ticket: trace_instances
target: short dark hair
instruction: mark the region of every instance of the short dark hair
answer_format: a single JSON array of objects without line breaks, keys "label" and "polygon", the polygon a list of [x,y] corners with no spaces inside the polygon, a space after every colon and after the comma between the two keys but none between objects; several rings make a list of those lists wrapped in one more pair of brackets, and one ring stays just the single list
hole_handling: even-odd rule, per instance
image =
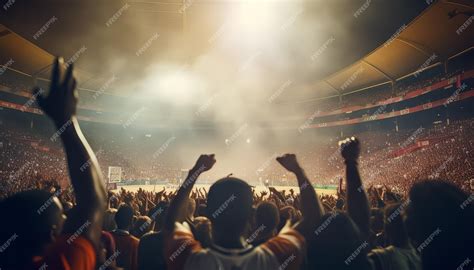
[{"label": "short dark hair", "polygon": [[208,196],[206,214],[211,221],[215,230],[224,230],[235,233],[243,233],[248,222],[249,222],[252,212],[253,196],[251,188],[246,182],[240,179],[232,177],[226,177],[215,182],[209,189]]},{"label": "short dark hair", "polygon": [[43,190],[30,190],[17,193],[10,197],[0,202],[0,213],[5,220],[0,231],[0,243],[4,243],[16,235],[18,239],[15,238],[15,244],[10,247],[0,254],[4,258],[0,258],[5,262],[4,267],[20,268],[18,264],[26,263],[24,260],[31,260],[31,256],[40,251],[44,245],[48,243],[53,225],[57,224],[62,210],[53,200],[55,195]]},{"label": "short dark hair", "polygon": [[[474,241],[474,234],[472,230],[472,220],[474,220],[474,207],[472,203],[467,204],[469,195],[458,187],[446,180],[440,179],[422,181],[413,185],[409,193],[410,203],[407,208],[406,226],[409,235],[414,241],[417,246],[418,251],[421,252],[423,265],[423,269],[446,269],[455,268],[468,257],[472,255],[472,249],[465,248]],[[426,239],[431,239],[428,245]]]},{"label": "short dark hair", "polygon": [[271,231],[277,228],[277,226],[280,222],[279,211],[277,207],[274,203],[268,202],[263,202],[258,205],[255,213],[256,225],[257,227],[263,225],[265,226],[265,231]]},{"label": "short dark hair", "polygon": [[134,211],[130,206],[126,204],[122,204],[115,215],[115,221],[117,225],[117,228],[122,229],[130,228],[132,224],[133,221]]}]

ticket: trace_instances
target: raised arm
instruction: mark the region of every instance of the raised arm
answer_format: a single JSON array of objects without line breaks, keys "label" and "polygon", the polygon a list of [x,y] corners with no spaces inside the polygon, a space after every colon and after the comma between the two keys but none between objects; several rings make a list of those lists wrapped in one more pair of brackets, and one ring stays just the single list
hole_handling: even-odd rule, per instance
[{"label": "raised arm", "polygon": [[361,232],[366,239],[369,235],[370,227],[370,212],[368,199],[359,174],[358,165],[358,160],[360,152],[360,144],[358,139],[353,137],[340,142],[341,154],[344,160],[346,168],[346,189],[348,214],[358,226]]},{"label": "raised arm", "polygon": [[178,220],[178,217],[183,216],[186,210],[186,203],[189,198],[189,195],[194,185],[200,174],[206,171],[210,170],[216,161],[213,154],[209,155],[201,155],[192,169],[190,170],[186,179],[181,186],[173,200],[171,202],[166,215],[164,225],[165,233],[169,233],[173,231],[175,222]]},{"label": "raised arm", "polygon": [[342,187],[343,183],[343,179],[342,176],[339,180],[339,183],[337,191],[337,196],[338,198],[342,197],[343,193],[343,189]]},{"label": "raised arm", "polygon": [[64,76],[63,59],[55,59],[52,75],[50,90],[48,96],[39,95],[40,90],[36,89],[38,104],[42,109],[53,121],[57,129],[51,138],[52,142],[60,137],[62,141],[66,153],[69,172],[76,199],[77,209],[76,216],[72,217],[73,221],[84,227],[83,234],[98,248],[101,233],[102,221],[106,204],[107,195],[105,190],[101,172],[95,155],[82,133],[76,115],[76,110],[78,98],[78,94],[76,88],[76,81],[73,74],[73,64],[69,65]]},{"label": "raised arm", "polygon": [[280,157],[277,157],[277,161],[286,169],[290,172],[294,173],[297,179],[300,190],[300,204],[303,220],[297,225],[296,229],[301,233],[307,237],[313,236],[317,223],[320,222],[321,218],[324,213],[324,211],[318,198],[315,191],[307,177],[304,171],[300,166],[294,154],[286,154]]}]

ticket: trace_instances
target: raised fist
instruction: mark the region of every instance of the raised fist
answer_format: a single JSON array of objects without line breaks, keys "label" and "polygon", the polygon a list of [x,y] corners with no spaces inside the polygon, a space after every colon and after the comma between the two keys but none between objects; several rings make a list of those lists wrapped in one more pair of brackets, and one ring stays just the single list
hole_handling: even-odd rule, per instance
[{"label": "raised fist", "polygon": [[297,160],[295,155],[293,154],[286,154],[284,155],[276,158],[276,159],[284,168],[291,172],[296,172],[301,169],[300,168],[300,167]]},{"label": "raised fist", "polygon": [[339,143],[341,154],[345,161],[355,161],[359,158],[360,152],[360,143],[358,139],[354,137],[353,137],[340,141]]},{"label": "raised fist", "polygon": [[216,162],[215,155],[213,154],[208,154],[210,155],[202,154],[198,159],[194,167],[195,169],[201,171],[199,172],[204,172],[210,170]]}]

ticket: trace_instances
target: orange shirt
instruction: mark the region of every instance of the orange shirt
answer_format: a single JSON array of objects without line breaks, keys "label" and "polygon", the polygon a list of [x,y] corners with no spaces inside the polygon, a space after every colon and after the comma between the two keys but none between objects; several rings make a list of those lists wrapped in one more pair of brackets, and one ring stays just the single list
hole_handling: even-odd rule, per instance
[{"label": "orange shirt", "polygon": [[119,255],[117,256],[116,263],[118,267],[122,267],[126,270],[138,270],[138,251],[139,239],[125,232],[118,230],[111,233],[115,241],[117,251]]},{"label": "orange shirt", "polygon": [[84,270],[94,270],[96,266],[96,255],[95,250],[91,242],[87,239],[81,236],[68,243],[69,235],[61,235],[49,250],[48,248],[45,257],[38,257],[34,259],[34,265],[33,269],[62,270],[75,270],[79,269]]}]

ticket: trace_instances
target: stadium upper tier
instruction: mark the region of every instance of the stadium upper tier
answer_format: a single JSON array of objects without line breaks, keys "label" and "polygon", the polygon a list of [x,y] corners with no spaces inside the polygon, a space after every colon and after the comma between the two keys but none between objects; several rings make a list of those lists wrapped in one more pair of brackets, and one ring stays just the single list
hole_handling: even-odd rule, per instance
[{"label": "stadium upper tier", "polygon": [[[379,100],[375,102],[362,105],[348,105],[338,109],[323,111],[318,111],[307,118],[311,120],[304,128],[317,128],[355,124],[379,120],[401,116],[442,106],[454,103],[458,101],[468,99],[474,97],[474,92],[471,81],[474,77],[474,70],[468,71],[435,81],[428,85],[405,92],[401,95],[391,97]],[[9,85],[4,85],[0,82],[0,107],[36,114],[42,114],[35,104],[33,95],[28,90]],[[79,119],[83,121],[107,123],[112,124],[122,124],[121,120],[119,116],[124,111],[105,111],[88,107],[79,107]],[[388,106],[399,104],[422,97],[435,92],[444,92],[446,97],[435,100],[430,100],[426,99],[412,106],[406,106],[402,109],[397,110],[393,109],[389,110]],[[345,118],[343,119],[328,120],[322,119],[317,123],[313,123],[320,118],[333,115],[338,115],[345,117],[353,115],[350,119]],[[366,112],[361,116],[355,115],[356,112]]]},{"label": "stadium upper tier", "polygon": [[[297,102],[313,102],[318,100],[347,95],[382,85],[393,85],[399,81],[428,69],[442,65],[446,72],[451,61],[471,50],[474,44],[474,27],[465,27],[472,19],[469,15],[474,7],[474,1],[461,1],[435,1],[418,16],[408,24],[403,24],[382,44],[371,52],[354,63],[328,76],[307,85],[286,98],[291,98]],[[427,29],[436,29],[436,31],[427,31]],[[454,11],[455,16],[448,15]]]}]

